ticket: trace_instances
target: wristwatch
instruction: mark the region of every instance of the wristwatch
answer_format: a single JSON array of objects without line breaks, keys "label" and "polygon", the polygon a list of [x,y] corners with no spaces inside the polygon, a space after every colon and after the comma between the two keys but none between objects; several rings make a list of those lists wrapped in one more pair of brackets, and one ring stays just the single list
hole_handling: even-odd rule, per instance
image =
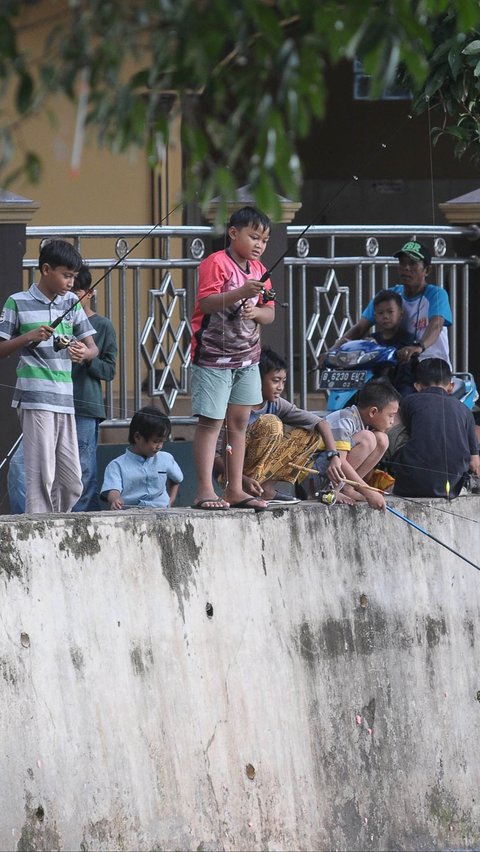
[{"label": "wristwatch", "polygon": [[329,460],[333,458],[334,457],[340,457],[340,453],[336,450],[330,450],[332,451],[327,451],[326,456],[327,459]]},{"label": "wristwatch", "polygon": [[413,346],[421,348],[422,352],[424,352],[426,347],[425,348],[425,344],[422,341],[418,340],[414,340],[413,345],[412,343]]}]

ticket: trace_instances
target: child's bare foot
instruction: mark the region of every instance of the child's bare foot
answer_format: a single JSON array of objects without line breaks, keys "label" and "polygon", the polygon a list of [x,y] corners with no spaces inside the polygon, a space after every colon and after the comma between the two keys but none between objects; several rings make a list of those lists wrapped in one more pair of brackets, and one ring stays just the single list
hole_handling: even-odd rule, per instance
[{"label": "child's bare foot", "polygon": [[346,495],[343,489],[342,491],[336,492],[336,504],[354,505],[357,501],[347,494]]},{"label": "child's bare foot", "polygon": [[201,498],[196,498],[194,502],[191,506],[191,508],[196,509],[209,510],[213,511],[218,510],[225,510],[229,508],[230,504],[226,501],[216,495],[211,497]]}]

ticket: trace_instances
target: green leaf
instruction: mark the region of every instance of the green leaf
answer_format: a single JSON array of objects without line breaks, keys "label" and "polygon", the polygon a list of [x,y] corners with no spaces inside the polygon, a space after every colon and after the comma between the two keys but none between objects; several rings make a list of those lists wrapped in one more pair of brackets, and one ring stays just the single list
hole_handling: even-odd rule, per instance
[{"label": "green leaf", "polygon": [[444,129],[444,133],[452,136],[465,141],[468,137],[468,131],[463,129],[458,126],[450,126]]},{"label": "green leaf", "polygon": [[24,167],[27,178],[32,184],[36,184],[40,181],[42,174],[42,165],[39,157],[34,151],[28,151],[25,156],[24,161]]},{"label": "green leaf", "polygon": [[468,56],[474,54],[480,53],[480,40],[474,40],[467,45],[462,51],[462,53]]}]

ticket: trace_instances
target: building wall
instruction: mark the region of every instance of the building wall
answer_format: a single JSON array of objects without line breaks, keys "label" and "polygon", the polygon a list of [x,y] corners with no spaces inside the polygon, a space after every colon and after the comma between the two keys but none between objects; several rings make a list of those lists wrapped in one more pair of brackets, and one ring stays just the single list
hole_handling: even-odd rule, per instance
[{"label": "building wall", "polygon": [[[1,849],[265,850],[438,849],[476,848],[480,843],[478,795],[479,635],[480,588],[476,569],[389,513],[314,503],[257,515],[250,511],[204,512],[178,509],[0,520],[0,676]],[[480,551],[477,496],[453,503],[395,503],[399,510],[474,562]]]},{"label": "building wall", "polygon": [[[24,178],[18,179],[10,190],[40,202],[41,206],[32,221],[32,225],[107,224],[149,224],[160,211],[160,219],[175,206],[181,179],[181,154],[175,130],[166,155],[155,172],[149,168],[144,150],[132,148],[126,154],[115,154],[100,146],[94,128],[86,128],[84,145],[78,171],[72,170],[72,155],[77,104],[61,96],[49,101],[40,113],[25,121],[16,137],[17,152],[11,168],[19,166],[21,153],[31,148],[41,157],[43,170],[39,183],[33,185]],[[57,19],[69,15],[67,0],[59,0],[53,5],[46,0],[31,7],[25,4],[18,29],[20,44],[25,47],[32,60],[30,71],[35,69],[35,57],[41,52],[46,35]],[[182,210],[173,215],[170,223],[182,224]],[[94,245],[90,256],[96,256]]]}]

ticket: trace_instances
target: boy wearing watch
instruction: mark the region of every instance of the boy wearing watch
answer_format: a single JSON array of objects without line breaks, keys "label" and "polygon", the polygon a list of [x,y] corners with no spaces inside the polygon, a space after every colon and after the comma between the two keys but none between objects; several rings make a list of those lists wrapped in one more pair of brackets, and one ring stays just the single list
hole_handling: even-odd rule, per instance
[{"label": "boy wearing watch", "polygon": [[[338,411],[329,413],[325,419],[331,429],[333,437],[340,452],[340,459],[343,478],[357,483],[356,487],[346,484],[337,494],[337,503],[353,503],[366,501],[372,509],[385,509],[385,499],[381,493],[365,488],[370,475],[388,448],[388,437],[386,433],[394,424],[394,420],[399,408],[399,394],[385,378],[371,381],[359,391],[357,404]],[[319,475],[313,477],[313,489],[320,492],[325,486],[325,480],[329,478],[327,452],[320,452],[314,463]]]},{"label": "boy wearing watch", "polygon": [[[286,361],[269,348],[262,348],[259,365],[262,382],[262,403],[252,407],[246,434],[246,446],[242,485],[246,492],[266,500],[270,507],[300,503],[298,498],[279,492],[276,487],[278,482],[296,483],[307,476],[302,468],[311,466],[310,461],[319,450],[324,450],[329,479],[337,485],[342,477],[340,456],[328,422],[317,414],[299,408],[281,396],[287,378]],[[228,475],[228,436],[223,429],[217,444],[214,475],[223,478]],[[288,434],[284,434],[284,426],[292,427]]]}]

